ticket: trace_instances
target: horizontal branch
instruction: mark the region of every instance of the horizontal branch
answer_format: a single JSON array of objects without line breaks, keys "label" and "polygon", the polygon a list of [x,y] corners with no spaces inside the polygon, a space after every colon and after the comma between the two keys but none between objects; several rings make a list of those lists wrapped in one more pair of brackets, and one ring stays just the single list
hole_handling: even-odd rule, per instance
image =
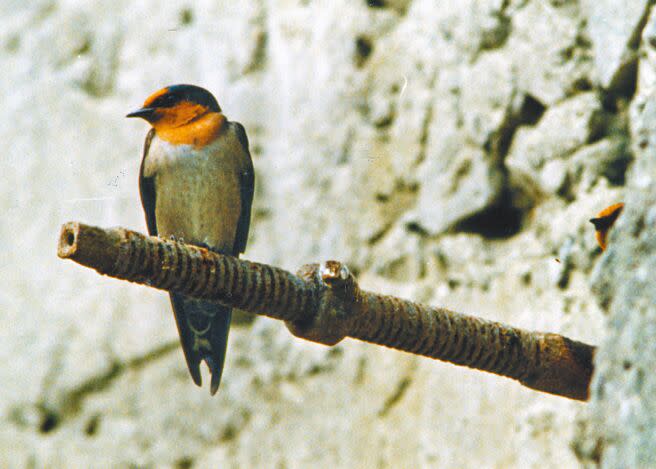
[{"label": "horizontal branch", "polygon": [[595,347],[552,333],[532,332],[471,316],[463,315],[441,308],[422,305],[394,297],[361,290],[346,266],[336,261],[303,266],[296,275],[269,265],[251,262],[171,240],[159,239],[121,228],[107,230],[70,221],[62,227],[57,255],[95,269],[99,273],[165,290],[219,302],[225,305],[282,320],[295,336],[332,346],[347,336],[404,351],[513,378],[529,388],[579,400],[587,400]]}]

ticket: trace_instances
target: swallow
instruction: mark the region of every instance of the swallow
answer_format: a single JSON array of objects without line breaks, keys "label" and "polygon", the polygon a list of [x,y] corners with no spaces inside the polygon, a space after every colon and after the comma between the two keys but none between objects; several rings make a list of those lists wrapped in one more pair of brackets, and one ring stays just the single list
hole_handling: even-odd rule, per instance
[{"label": "swallow", "polygon": [[589,220],[595,227],[596,232],[595,235],[597,241],[602,251],[606,250],[607,244],[608,233],[621,213],[624,207],[624,203],[616,203],[604,209],[598,213],[597,217]]},{"label": "swallow", "polygon": [[[147,98],[142,107],[126,116],[145,119],[151,126],[145,140],[139,178],[139,191],[149,234],[165,238],[172,238],[235,257],[245,251],[249,229],[254,188],[254,172],[247,135],[243,126],[226,118],[214,96],[204,88],[186,84],[178,84],[161,89]],[[213,302],[195,299],[176,293],[169,294],[187,366],[195,385],[202,386],[200,363],[205,360],[211,374],[210,393],[215,394],[221,381],[231,317],[231,308]]]}]

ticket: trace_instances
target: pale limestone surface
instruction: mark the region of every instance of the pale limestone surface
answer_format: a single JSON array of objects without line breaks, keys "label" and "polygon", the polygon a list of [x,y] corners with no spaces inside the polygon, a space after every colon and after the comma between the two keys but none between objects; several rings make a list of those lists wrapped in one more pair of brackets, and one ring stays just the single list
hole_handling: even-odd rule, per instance
[{"label": "pale limestone surface", "polygon": [[640,34],[647,16],[649,0],[629,0],[620,2],[612,0],[581,0],[581,7],[584,14],[588,19],[586,25],[589,38],[592,44],[596,75],[601,87],[608,88],[618,83],[612,83],[622,79],[627,65],[636,62],[635,51],[640,39]]},{"label": "pale limestone surface", "polygon": [[[628,313],[613,305],[606,316],[598,304],[605,294],[624,302],[632,289],[590,289],[605,271],[622,283],[633,253],[622,245],[620,230],[610,240],[626,253],[614,265],[598,252],[588,220],[603,207],[624,198],[624,171],[633,158],[653,159],[654,142],[640,136],[656,125],[649,98],[655,81],[654,18],[647,19],[646,2],[631,2],[619,13],[601,3],[555,0],[383,1],[275,0],[169,2],[143,1],[0,0],[0,98],[6,114],[0,121],[0,139],[5,143],[0,234],[5,241],[0,272],[0,467],[575,467],[601,457],[607,467],[622,467],[623,452],[635,447],[637,464],[654,452],[651,387],[631,388],[621,367],[625,354],[636,354],[640,341],[632,334],[653,322],[653,307],[645,306],[643,319],[612,323]],[[188,376],[165,294],[103,277],[54,256],[59,225],[67,220],[145,230],[136,183],[145,124],[122,118],[158,87],[188,81],[213,90],[227,115],[246,125],[257,174],[253,225],[246,257],[294,269],[304,263],[333,258],[349,263],[364,287],[533,329],[558,332],[589,343],[606,343],[600,368],[614,391],[603,393],[597,380],[592,406],[531,391],[509,380],[348,340],[331,349],[294,338],[281,323],[261,318],[232,328],[224,380],[217,397],[195,387]],[[626,230],[641,211],[641,192],[653,185],[653,163],[634,167],[626,197],[636,205],[620,225]],[[599,446],[611,429],[634,446]],[[654,351],[635,362],[635,370],[654,370]],[[640,51],[639,97],[633,100]],[[616,347],[618,330],[632,338]]]},{"label": "pale limestone surface", "polygon": [[[638,79],[639,86],[629,111],[632,149],[637,158],[628,175],[626,209],[613,233],[608,252],[594,269],[592,279],[600,304],[607,308],[610,316],[607,337],[599,351],[598,370],[592,384],[591,405],[580,417],[574,446],[582,462],[591,467],[600,463],[604,467],[656,467],[656,380],[653,372],[656,366],[656,296],[653,286],[656,267],[656,209],[656,186],[653,181],[656,170],[656,89],[652,80],[654,43],[650,41],[654,26],[654,12],[651,12],[640,50],[647,58],[642,62]],[[619,275],[623,281],[616,281]]]}]

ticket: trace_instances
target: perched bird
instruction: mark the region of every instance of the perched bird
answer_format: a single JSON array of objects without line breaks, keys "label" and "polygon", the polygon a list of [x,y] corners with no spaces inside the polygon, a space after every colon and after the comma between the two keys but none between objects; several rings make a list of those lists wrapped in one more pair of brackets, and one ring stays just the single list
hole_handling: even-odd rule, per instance
[{"label": "perched bird", "polygon": [[621,213],[624,207],[624,203],[616,203],[604,209],[598,213],[597,217],[589,220],[595,227],[596,233],[595,232],[596,239],[602,251],[606,249],[608,233],[611,228]]},{"label": "perched bird", "polygon": [[[146,137],[140,171],[139,188],[149,234],[164,237],[170,237],[222,253],[237,256],[245,250],[249,228],[254,187],[254,174],[247,136],[241,124],[227,120],[214,96],[205,89],[194,85],[180,84],[163,88],[148,97],[141,108],[126,116],[144,118],[152,127]],[[169,293],[186,362],[193,380],[199,387],[202,383],[199,365],[202,359],[206,362],[211,374],[210,392],[214,396],[219,386],[223,368],[232,309],[217,303],[195,299],[176,293]]]}]

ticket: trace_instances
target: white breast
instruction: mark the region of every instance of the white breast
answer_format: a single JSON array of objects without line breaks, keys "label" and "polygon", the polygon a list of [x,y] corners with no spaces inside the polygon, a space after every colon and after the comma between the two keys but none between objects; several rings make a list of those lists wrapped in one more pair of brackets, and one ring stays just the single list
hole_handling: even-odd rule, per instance
[{"label": "white breast", "polygon": [[225,133],[213,143],[198,150],[190,145],[174,145],[155,137],[152,142],[144,165],[144,177],[155,177],[156,207],[156,222],[159,235],[164,237],[172,235],[191,243],[201,243],[220,250],[231,251],[234,244],[236,229],[241,211],[240,172],[241,154],[234,154],[242,151],[234,136]]}]

